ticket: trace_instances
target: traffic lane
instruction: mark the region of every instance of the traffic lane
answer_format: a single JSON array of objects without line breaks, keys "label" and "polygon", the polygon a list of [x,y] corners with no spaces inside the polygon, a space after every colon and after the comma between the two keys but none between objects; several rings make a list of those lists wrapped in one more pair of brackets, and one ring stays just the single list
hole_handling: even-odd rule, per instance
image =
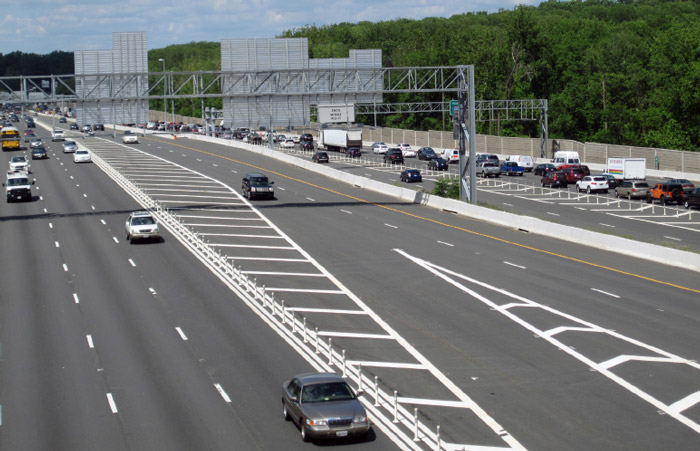
[{"label": "traffic lane", "polygon": [[[572,424],[585,425],[578,435],[567,433],[542,444],[535,435],[535,448],[556,448],[565,443],[575,449],[577,443],[590,443],[588,434],[597,429],[610,429],[609,423],[615,418],[632,418],[634,432],[625,439],[644,449],[658,449],[658,444],[669,444],[666,440],[657,441],[654,437],[637,440],[642,430],[678,430],[679,443],[693,443],[685,429],[673,420],[668,427],[659,425],[656,409],[632,396],[626,391],[555,348],[532,336],[531,332],[510,321],[495,316],[489,307],[458,296],[440,280],[409,267],[398,258],[392,258],[391,248],[411,248],[413,252],[477,279],[491,281],[500,287],[499,280],[508,280],[511,273],[521,269],[504,267],[502,261],[485,258],[479,242],[456,245],[454,251],[446,250],[438,243],[417,238],[431,235],[430,231],[418,233],[416,237],[400,228],[391,232],[397,240],[382,236],[365,226],[354,226],[346,223],[352,219],[332,220],[335,216],[326,213],[322,222],[303,219],[312,216],[307,212],[302,212],[287,221],[313,239],[305,244],[300,237],[294,238],[334,274],[340,274],[341,281],[471,396],[474,389],[482,394],[480,405],[490,412],[500,404],[505,410],[518,412],[510,420],[521,425],[523,418],[537,418],[537,423],[522,426],[529,434],[564,418]],[[625,316],[630,312],[621,312],[606,321],[615,329],[620,319],[633,323]],[[366,233],[362,240],[351,241],[352,231],[363,228]],[[578,300],[564,297],[569,302],[557,307],[568,313]],[[611,429],[611,435],[600,439],[602,443],[619,439],[617,429]],[[551,320],[546,314],[532,322],[542,327]],[[578,269],[572,262],[562,268],[567,275]],[[534,407],[538,410],[543,403],[548,411],[546,415],[530,410]],[[605,318],[613,315],[602,307],[598,316]],[[651,333],[665,328],[656,324],[649,327]],[[566,287],[551,290],[553,299]],[[511,427],[505,426],[519,440],[524,441]],[[535,288],[533,300],[541,301],[536,295],[542,291]],[[472,263],[466,253],[479,261],[477,266]],[[679,337],[675,336],[663,345],[673,344]],[[526,285],[519,293],[532,291]],[[695,341],[689,334],[690,349]],[[502,393],[501,397],[493,398],[492,393]],[[493,247],[487,253],[499,254]],[[631,405],[637,413],[630,416]],[[590,421],[590,416],[598,419],[599,423]],[[654,344],[658,344],[658,336],[653,336]],[[465,368],[476,368],[465,374]],[[292,236],[296,233],[284,227]],[[581,391],[570,387],[584,387]],[[475,383],[472,377],[484,383]],[[548,296],[547,305],[553,304]]]},{"label": "traffic lane", "polygon": [[[237,189],[240,182],[241,171],[267,171],[278,187],[283,183],[290,188],[297,186],[297,198],[313,197],[316,192],[328,192],[339,195],[338,204],[376,204],[397,212],[408,217],[412,215],[402,211],[401,202],[394,198],[362,189],[268,158],[241,149],[225,147],[209,143],[197,142],[197,148],[190,146],[194,143],[164,142],[158,143],[161,151],[154,153],[164,157],[169,156],[172,160],[218,179]],[[561,245],[570,246],[577,251],[566,251],[561,254],[565,257],[577,258],[580,254],[594,264],[609,267],[616,271],[631,272],[639,271],[639,275],[685,286],[698,287],[693,273],[662,265],[645,263],[633,258],[605,252],[595,252],[593,248],[559,242],[546,237],[525,233],[517,233],[517,245],[528,246],[557,254],[555,247]],[[509,242],[513,241],[514,229],[503,228],[481,221],[450,214],[431,208],[423,208],[420,216],[446,229],[457,227],[487,237],[492,236]],[[277,192],[279,202],[283,202],[286,192]],[[577,249],[592,251],[587,254]],[[192,155],[193,150],[199,155]],[[231,172],[234,167],[237,173]],[[220,157],[222,161],[216,161]]]},{"label": "traffic lane", "polygon": [[[270,404],[261,408],[259,414],[256,416],[261,416],[261,423],[254,422],[253,424],[269,424],[274,421],[281,419],[281,415],[279,413],[279,386],[280,382],[296,372],[303,372],[299,369],[294,369],[294,372],[289,372],[285,371],[284,374],[279,374],[277,378],[278,382],[269,387],[265,387],[270,398]],[[139,268],[164,268],[164,273],[161,275],[163,280],[171,280],[173,272],[168,269],[167,265],[164,265],[162,261],[141,263],[142,258],[143,259],[152,253],[148,249],[153,250],[153,246],[145,245],[141,246],[137,245],[133,246],[129,246],[122,242],[129,250],[143,251],[138,253],[130,258],[126,258],[126,256],[122,259],[124,267],[128,266],[126,263],[127,261],[132,262]],[[254,400],[260,397],[259,392],[251,391],[249,387],[259,385],[259,380],[270,380],[270,378],[253,377],[252,379],[249,378],[250,385],[241,384],[242,379],[234,371],[232,374],[233,379],[230,384],[221,383],[222,387],[228,387],[226,390],[234,401],[237,402],[241,396],[236,396],[236,392],[242,391],[249,399],[252,392],[254,398],[246,400],[245,405],[256,405]],[[273,441],[274,436],[272,436],[268,433],[263,433],[261,430],[258,434],[260,439],[271,441],[278,446],[282,443],[286,443],[290,438],[289,433],[293,434],[293,438],[297,435],[293,428],[285,428],[285,432],[281,438],[277,437],[277,442]],[[129,410],[130,401],[127,396],[127,402],[122,399],[129,394],[123,393],[120,399],[115,393],[115,400],[119,401],[118,403],[120,412]],[[221,346],[222,340],[208,339],[205,335],[204,343],[214,343],[215,345],[214,349],[211,353],[212,356],[221,356],[221,350],[217,348]],[[231,298],[230,293],[229,293],[228,299],[225,294],[213,296],[206,294],[201,294],[198,296],[194,296],[195,298],[210,299],[208,298],[224,299],[230,302]],[[218,366],[214,358],[207,358],[206,361],[208,367],[212,367],[214,372],[218,374],[223,371]],[[124,301],[122,300],[130,300],[133,298],[139,298],[133,293],[123,294],[118,296],[120,306]],[[108,227],[111,229],[118,229],[120,224],[108,220],[104,227]],[[183,325],[184,326],[177,326],[190,338],[193,334],[189,330],[189,328]],[[103,333],[110,328],[110,322],[103,325],[102,324],[97,328]],[[174,257],[165,259],[166,262],[175,261],[182,261],[187,262],[187,258],[181,258]],[[116,289],[116,282],[105,291],[112,293],[119,293]],[[192,263],[190,260],[186,265],[185,273],[192,273]],[[274,360],[270,365],[278,365],[283,359],[273,355]],[[148,287],[148,292],[151,293],[151,288],[158,293],[162,293],[165,289],[150,287]],[[287,351],[286,355],[289,359],[298,360],[297,356]],[[230,358],[230,362],[236,362],[236,367],[241,360],[239,356]],[[200,274],[195,273],[194,277],[199,281],[207,279]],[[87,184],[83,183],[87,191],[91,193],[92,198],[96,197],[93,192],[97,190],[86,188]],[[105,338],[96,336],[96,342],[105,342],[110,343]],[[159,360],[155,358],[160,354],[147,359],[150,363],[149,367],[154,365],[153,360]],[[108,349],[115,348],[120,349],[126,346],[117,344],[113,346],[108,346]],[[174,291],[178,293],[184,292],[183,287],[174,287]],[[115,318],[119,316],[117,313],[112,313],[105,315],[109,318]],[[119,325],[119,329],[129,330],[129,324]],[[140,298],[135,302],[139,305],[145,304],[146,300]],[[115,371],[114,367],[111,369],[107,369],[114,379],[118,379],[113,374]],[[238,388],[239,386],[242,390],[236,390],[232,395],[230,391],[230,387]],[[126,364],[112,365],[105,364],[105,368],[116,366],[126,366]],[[392,447],[384,437],[383,442],[385,447]],[[244,423],[250,426],[250,422],[247,420],[239,420],[239,422]],[[135,385],[135,383],[127,384],[122,382],[118,385],[123,385],[128,386]],[[261,342],[268,344],[274,341],[269,339]],[[158,353],[162,352],[164,345],[158,347]],[[217,313],[216,318],[224,318],[226,317]],[[214,393],[213,386],[209,386],[207,389]],[[211,282],[204,282],[204,286],[210,286]],[[241,318],[241,314],[235,314],[234,318]],[[153,429],[153,424],[148,424],[148,429]],[[138,432],[136,431],[131,434],[138,437]],[[106,235],[104,240],[111,243],[107,236]],[[244,415],[250,416],[248,411],[244,411]],[[145,390],[136,390],[137,393],[145,392]],[[99,292],[104,290],[96,289],[91,291]],[[122,360],[127,360],[129,356],[124,356]],[[99,200],[98,200],[98,205],[105,203]],[[100,282],[104,283],[105,276],[102,276],[102,281]],[[216,393],[215,397],[220,400],[218,393]],[[259,329],[255,329],[254,333],[259,333]],[[302,371],[309,371],[311,368],[306,368]],[[110,270],[109,275],[116,271],[114,270]],[[273,421],[268,417],[273,414]],[[382,441],[375,441],[373,446]],[[87,232],[83,232],[78,235],[82,236]],[[168,242],[176,243],[168,238]],[[175,333],[175,328],[172,329],[173,336]],[[139,406],[139,409],[143,410],[144,406]],[[148,367],[145,364],[137,366]],[[138,370],[130,370],[128,372],[135,372]],[[217,418],[220,416],[218,412],[216,412]],[[142,424],[142,422],[138,420],[137,424]],[[77,247],[77,243],[76,245],[71,245],[71,247]],[[97,221],[97,215],[93,220]],[[99,252],[99,254],[105,254],[105,252]],[[143,340],[149,342],[154,340]],[[89,267],[94,266],[89,264],[87,266]],[[179,371],[172,371],[177,374]],[[163,242],[161,246],[166,246]],[[199,261],[194,263],[199,265]],[[203,359],[198,359],[195,361],[200,361]],[[195,443],[198,442],[194,437]],[[202,396],[200,397],[204,399],[206,397]],[[129,335],[136,334],[134,333],[130,333]],[[144,285],[144,287],[144,293],[146,290]],[[153,434],[152,430],[149,434]],[[189,315],[184,316],[189,318]],[[250,323],[250,320],[245,323]],[[223,362],[229,361],[228,359]],[[161,245],[155,245],[160,247]],[[193,339],[191,337],[189,341]],[[108,360],[106,357],[104,360]],[[126,403],[126,407],[123,405]],[[127,415],[126,413],[121,415]],[[205,415],[199,415],[203,417]],[[156,434],[158,437],[160,434]],[[189,259],[192,260],[191,256]]]},{"label": "traffic lane", "polygon": [[3,301],[1,307],[3,360],[2,371],[2,404],[4,408],[2,449],[75,449],[81,442],[92,448],[106,449],[110,443],[123,444],[118,421],[109,415],[105,395],[105,385],[100,374],[95,371],[95,356],[89,348],[85,326],[79,314],[71,306],[74,300],[70,276],[54,236],[51,219],[42,214],[42,202],[4,205],[0,231],[3,236],[2,270]]}]

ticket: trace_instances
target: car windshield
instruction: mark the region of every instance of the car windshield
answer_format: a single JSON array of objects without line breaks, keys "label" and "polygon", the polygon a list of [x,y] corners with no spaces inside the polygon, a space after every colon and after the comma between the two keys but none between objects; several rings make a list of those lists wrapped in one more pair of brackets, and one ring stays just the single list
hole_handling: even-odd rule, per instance
[{"label": "car windshield", "polygon": [[14,178],[8,180],[7,183],[8,186],[15,186],[28,185],[29,183],[27,178]]},{"label": "car windshield", "polygon": [[152,217],[148,216],[144,216],[142,217],[134,217],[132,220],[132,225],[147,225],[154,224],[155,222]]},{"label": "car windshield", "polygon": [[310,385],[304,387],[302,393],[301,399],[302,403],[311,403],[335,401],[348,400],[356,399],[346,382],[333,382],[331,383],[326,383]]},{"label": "car windshield", "polygon": [[64,143],[64,147],[65,145],[66,147],[75,145],[77,144],[73,141],[67,141]]},{"label": "car windshield", "polygon": [[254,186],[263,186],[268,185],[268,181],[267,177],[252,177],[250,180],[251,185]]},{"label": "car windshield", "polygon": [[26,157],[20,156],[14,156],[16,157],[12,157],[11,161],[14,162],[22,162],[26,161],[25,158]]}]

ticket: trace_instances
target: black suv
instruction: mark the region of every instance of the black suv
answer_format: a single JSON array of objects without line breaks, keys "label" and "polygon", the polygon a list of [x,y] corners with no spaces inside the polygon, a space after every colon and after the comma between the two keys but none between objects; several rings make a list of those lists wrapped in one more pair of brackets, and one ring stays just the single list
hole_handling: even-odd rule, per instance
[{"label": "black suv", "polygon": [[242,182],[242,189],[243,195],[249,199],[258,198],[265,198],[274,199],[274,190],[273,186],[274,182],[269,181],[268,177],[260,173],[248,173],[244,175]]},{"label": "black suv", "polygon": [[104,124],[94,124],[93,126],[93,130],[98,131],[96,130],[104,131],[105,129]]},{"label": "black suv", "polygon": [[310,134],[306,133],[300,135],[300,143],[309,142],[313,143],[313,136]]},{"label": "black suv", "polygon": [[695,188],[692,190],[684,193],[683,205],[687,209],[693,207],[700,208],[700,188]]},{"label": "black suv", "polygon": [[389,148],[384,155],[384,162],[390,162],[391,164],[398,163],[404,164],[404,158],[401,149],[397,148]]}]

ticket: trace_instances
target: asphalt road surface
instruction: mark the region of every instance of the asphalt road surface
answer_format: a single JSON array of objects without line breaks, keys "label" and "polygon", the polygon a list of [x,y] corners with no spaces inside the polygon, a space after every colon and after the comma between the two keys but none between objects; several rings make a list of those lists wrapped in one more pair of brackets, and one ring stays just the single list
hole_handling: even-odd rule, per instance
[{"label": "asphalt road surface", "polygon": [[[319,326],[354,362],[396,362],[396,366],[364,365],[367,376],[377,376],[388,391],[398,390],[404,409],[419,408],[419,420],[431,431],[440,425],[443,442],[508,449],[696,449],[700,446],[699,283],[695,273],[531,235],[369,193],[247,151],[206,143],[145,137],[133,148],[161,158],[161,162],[98,138],[84,141],[93,151],[170,208],[245,271]],[[0,225],[3,240],[0,389],[1,449],[305,449],[296,429],[282,420],[279,402],[280,382],[296,373],[313,370],[308,361],[167,231],[162,242],[130,245],[124,239],[124,219],[140,206],[95,164],[76,165],[53,144],[50,160],[32,162],[35,200],[30,203],[3,204]],[[276,200],[248,202],[239,198],[241,174],[262,171],[275,180]],[[391,410],[380,408],[376,412],[390,420],[351,446],[386,450],[399,445],[391,441]],[[411,425],[400,421],[400,433],[412,437]],[[265,226],[264,238],[248,224]],[[249,222],[235,229],[233,220]],[[435,401],[457,399],[460,405]]]}]

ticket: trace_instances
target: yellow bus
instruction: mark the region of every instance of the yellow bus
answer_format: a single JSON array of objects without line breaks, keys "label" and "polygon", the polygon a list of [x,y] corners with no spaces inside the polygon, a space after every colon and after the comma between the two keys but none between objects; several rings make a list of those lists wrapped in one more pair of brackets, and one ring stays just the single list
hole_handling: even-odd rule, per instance
[{"label": "yellow bus", "polygon": [[13,150],[20,150],[20,134],[18,129],[14,127],[8,126],[10,127],[3,127],[0,132],[0,136],[2,140],[2,151]]}]

